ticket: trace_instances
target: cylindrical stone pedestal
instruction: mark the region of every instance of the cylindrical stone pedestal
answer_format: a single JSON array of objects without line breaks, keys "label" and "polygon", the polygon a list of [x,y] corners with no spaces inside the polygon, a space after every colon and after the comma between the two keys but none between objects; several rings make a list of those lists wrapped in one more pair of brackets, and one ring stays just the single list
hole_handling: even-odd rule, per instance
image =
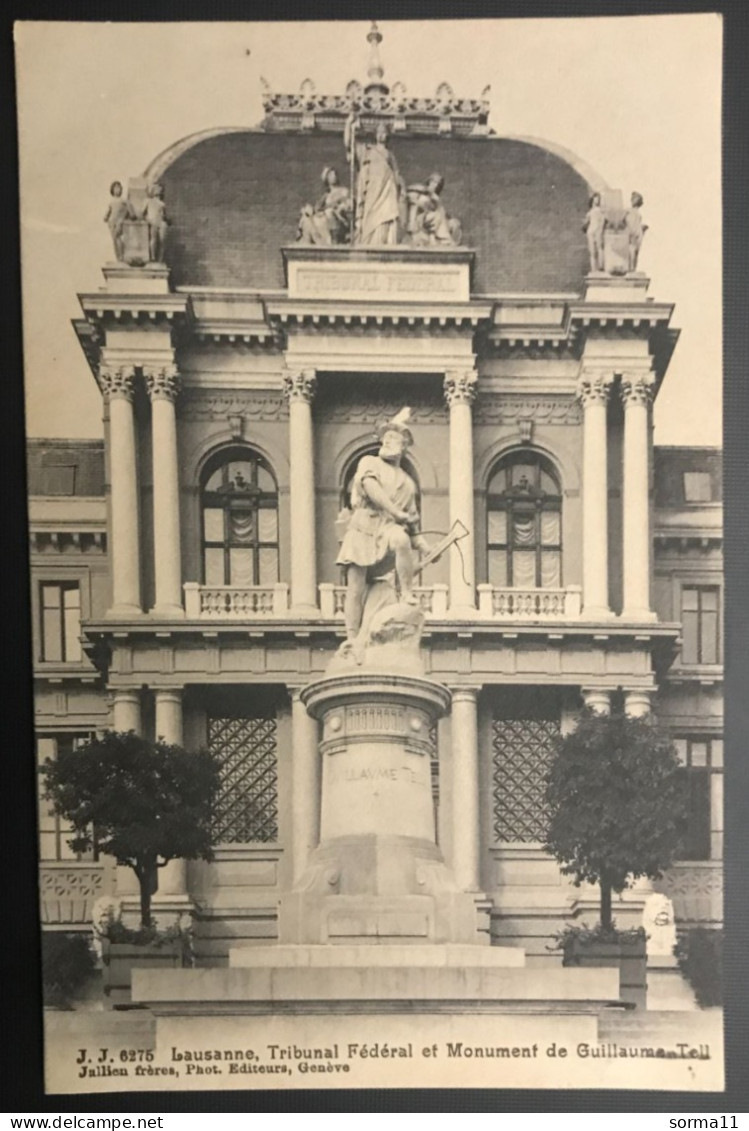
[{"label": "cylindrical stone pedestal", "polygon": [[351,675],[324,680],[307,688],[302,697],[310,712],[322,721],[322,793],[320,843],[339,837],[362,836],[411,836],[435,844],[434,809],[431,786],[432,725],[447,709],[450,697],[446,688],[433,682],[412,677]]},{"label": "cylindrical stone pedestal", "polygon": [[298,943],[365,943],[484,942],[477,928],[476,898],[459,890],[436,842],[431,773],[435,723],[449,708],[450,692],[442,685],[425,677],[364,668],[331,674],[307,686],[299,696],[311,716],[321,722],[320,758],[321,762],[320,839],[292,892],[282,897],[279,918],[279,941]]}]

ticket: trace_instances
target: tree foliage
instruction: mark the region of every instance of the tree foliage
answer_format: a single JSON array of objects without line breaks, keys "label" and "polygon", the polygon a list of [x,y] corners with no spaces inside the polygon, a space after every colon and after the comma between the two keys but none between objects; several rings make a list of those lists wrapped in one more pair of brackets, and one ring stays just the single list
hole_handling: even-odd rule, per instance
[{"label": "tree foliage", "polygon": [[631,877],[658,878],[673,861],[686,821],[685,779],[672,743],[649,718],[631,718],[621,713],[605,716],[585,709],[574,732],[560,738],[547,780],[546,799],[550,817],[545,847],[561,864],[563,874],[573,876],[576,886],[586,881],[601,886],[601,924],[611,928],[611,892],[622,892]]},{"label": "tree foliage", "polygon": [[46,797],[51,800],[57,813],[72,825],[71,849],[80,853],[96,846],[100,852],[114,856],[119,864],[130,866],[137,876],[141,893],[141,917],[144,926],[150,924],[150,898],[157,886],[157,869],[175,858],[212,859],[211,810],[221,780],[218,758],[210,752],[191,752],[161,741],[151,742],[131,732],[109,732],[75,749],[61,750],[55,760],[47,760],[41,770],[45,779]]}]

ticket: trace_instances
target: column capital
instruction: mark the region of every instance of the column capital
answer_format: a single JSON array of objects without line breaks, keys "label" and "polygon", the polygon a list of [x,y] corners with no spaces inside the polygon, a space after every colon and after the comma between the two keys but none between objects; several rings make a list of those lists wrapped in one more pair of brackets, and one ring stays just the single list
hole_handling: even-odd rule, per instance
[{"label": "column capital", "polygon": [[147,392],[151,400],[163,399],[175,403],[181,388],[181,380],[177,366],[172,363],[157,365],[146,365],[141,368],[145,379]]},{"label": "column capital", "polygon": [[606,370],[589,370],[585,369],[577,383],[576,395],[585,409],[590,405],[607,405],[614,379],[614,371]]},{"label": "column capital", "polygon": [[478,384],[478,376],[475,369],[468,369],[464,370],[450,370],[445,373],[443,388],[446,401],[449,407],[458,404],[472,405],[477,394]]},{"label": "column capital", "polygon": [[452,703],[459,702],[463,702],[476,703],[481,687],[477,685],[460,685],[449,688],[451,695]]},{"label": "column capital", "polygon": [[132,402],[134,394],[135,367],[131,365],[115,365],[103,363],[98,366],[97,382],[105,400],[122,399]]},{"label": "column capital", "polygon": [[611,714],[611,693],[609,689],[593,688],[582,688],[581,691],[584,705],[598,714],[607,715]]},{"label": "column capital", "polygon": [[631,405],[649,406],[654,396],[655,376],[652,372],[636,371],[632,372],[623,372],[621,382],[621,395],[625,408]]},{"label": "column capital", "polygon": [[300,401],[309,404],[313,400],[316,390],[317,378],[315,369],[308,368],[297,370],[287,368],[283,378],[284,386],[284,394],[289,404]]},{"label": "column capital", "polygon": [[638,718],[647,716],[651,710],[651,698],[652,692],[647,689],[628,689],[624,688],[624,710],[626,715],[633,718]]}]

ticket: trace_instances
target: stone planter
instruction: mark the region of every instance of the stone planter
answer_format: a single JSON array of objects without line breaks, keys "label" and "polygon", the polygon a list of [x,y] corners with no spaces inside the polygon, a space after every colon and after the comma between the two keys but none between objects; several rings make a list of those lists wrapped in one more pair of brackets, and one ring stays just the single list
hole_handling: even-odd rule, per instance
[{"label": "stone planter", "polygon": [[647,946],[645,937],[632,940],[585,940],[573,937],[565,942],[563,961],[563,966],[594,967],[615,966],[619,968],[619,995],[621,1000],[632,1004],[639,1009],[645,1009],[647,998]]},{"label": "stone planter", "polygon": [[105,1007],[110,1008],[134,1008],[131,1004],[131,975],[134,968],[155,968],[168,969],[181,968],[187,964],[184,959],[184,947],[179,940],[161,944],[113,943],[105,939],[102,942],[103,983]]}]

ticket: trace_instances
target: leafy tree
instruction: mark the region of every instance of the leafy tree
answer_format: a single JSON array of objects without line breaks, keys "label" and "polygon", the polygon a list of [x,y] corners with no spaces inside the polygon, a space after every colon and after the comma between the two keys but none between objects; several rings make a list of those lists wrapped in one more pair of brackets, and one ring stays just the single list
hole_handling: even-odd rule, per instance
[{"label": "leafy tree", "polygon": [[151,926],[151,898],[158,887],[158,869],[174,858],[212,859],[211,809],[221,781],[218,758],[210,752],[190,752],[162,741],[152,742],[132,732],[108,732],[74,750],[61,750],[55,760],[47,760],[41,770],[45,779],[46,797],[52,801],[55,811],[74,827],[69,844],[76,853],[89,850],[95,842],[98,849],[133,869],[139,882],[141,926]]},{"label": "leafy tree", "polygon": [[574,876],[577,887],[584,882],[599,884],[601,895],[601,926],[604,931],[613,931],[612,892],[620,893],[627,886],[629,877],[658,878],[673,861],[686,821],[685,779],[671,742],[649,718],[631,718],[620,712],[606,717],[587,708],[581,715],[575,732],[560,738],[547,780],[546,799],[550,817],[545,847],[562,865],[563,874]]}]

